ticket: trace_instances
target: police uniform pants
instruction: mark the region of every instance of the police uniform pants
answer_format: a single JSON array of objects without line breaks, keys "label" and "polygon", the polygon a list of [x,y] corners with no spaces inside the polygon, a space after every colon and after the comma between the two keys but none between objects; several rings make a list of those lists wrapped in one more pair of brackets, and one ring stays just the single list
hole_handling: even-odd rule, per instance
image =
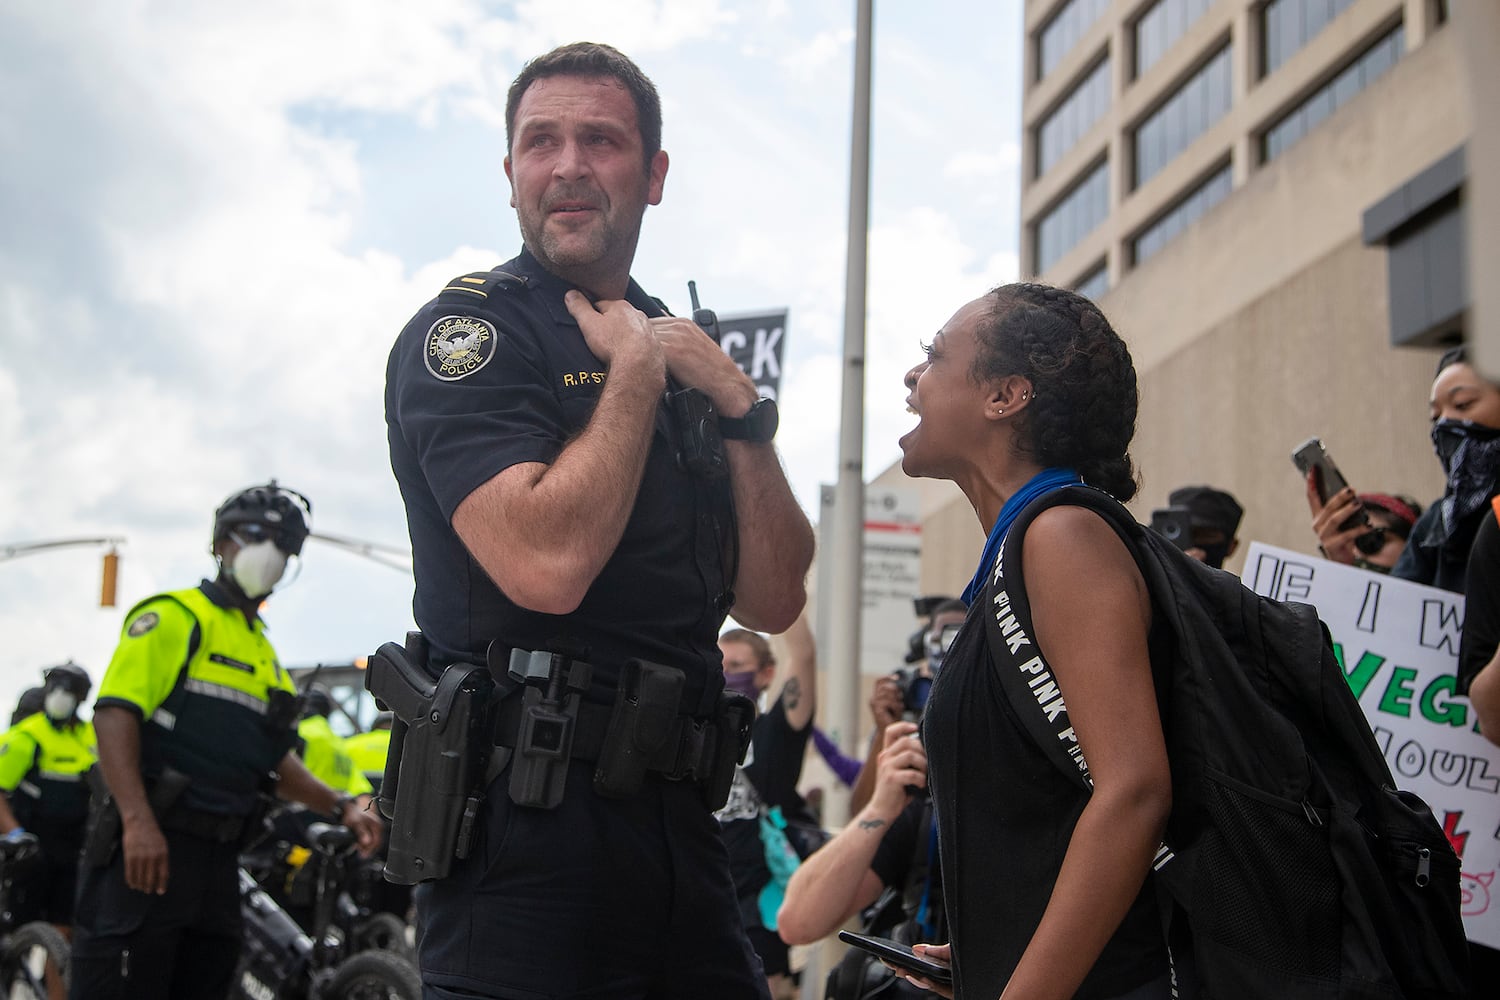
[{"label": "police uniform pants", "polygon": [[219,843],[175,831],[164,831],[169,849],[169,879],[166,893],[158,896],[138,892],[125,886],[121,849],[107,866],[82,868],[72,953],[70,998],[80,1000],[222,1000],[229,992],[242,941],[236,844]]},{"label": "police uniform pants", "polygon": [[553,998],[621,1000],[768,1000],[765,978],[744,933],[722,837],[696,786],[648,776],[640,793],[628,799],[605,799],[592,790],[592,763],[576,761],[570,766],[565,800],[553,811],[516,806],[507,798],[508,768],[490,788],[485,816],[469,859],[456,863],[449,877],[417,890],[418,944],[426,1000],[549,1000]]}]

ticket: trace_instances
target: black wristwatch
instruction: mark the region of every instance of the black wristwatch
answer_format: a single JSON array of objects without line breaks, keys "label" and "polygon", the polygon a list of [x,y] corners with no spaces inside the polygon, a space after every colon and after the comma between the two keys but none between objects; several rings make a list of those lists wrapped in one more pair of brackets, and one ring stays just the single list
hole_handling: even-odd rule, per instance
[{"label": "black wristwatch", "polygon": [[746,441],[759,444],[769,443],[774,437],[779,423],[779,414],[776,402],[773,399],[762,397],[753,404],[743,417],[735,418],[720,416],[718,422],[721,436],[725,439]]}]

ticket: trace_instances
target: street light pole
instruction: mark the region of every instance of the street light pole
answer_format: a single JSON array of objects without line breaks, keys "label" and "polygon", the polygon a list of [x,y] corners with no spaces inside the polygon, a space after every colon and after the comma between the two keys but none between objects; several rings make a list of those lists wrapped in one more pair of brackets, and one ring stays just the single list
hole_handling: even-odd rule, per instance
[{"label": "street light pole", "polygon": [[[828,652],[829,676],[829,729],[844,752],[864,760],[857,743],[863,555],[864,498],[863,463],[866,283],[868,239],[873,0],[858,0],[856,32],[844,328],[842,395],[838,475],[835,492]],[[839,824],[848,820],[848,791],[836,787],[827,800],[826,823]]]}]

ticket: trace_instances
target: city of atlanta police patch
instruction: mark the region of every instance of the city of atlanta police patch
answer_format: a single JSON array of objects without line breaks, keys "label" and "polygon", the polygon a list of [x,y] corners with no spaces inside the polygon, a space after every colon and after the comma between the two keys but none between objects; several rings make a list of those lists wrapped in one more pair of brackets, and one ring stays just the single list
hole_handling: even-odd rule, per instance
[{"label": "city of atlanta police patch", "polygon": [[496,332],[494,326],[486,320],[471,316],[445,316],[435,322],[429,330],[425,346],[425,363],[430,372],[437,378],[444,381],[457,381],[483,368],[493,358],[496,347]]},{"label": "city of atlanta police patch", "polygon": [[159,623],[159,616],[154,612],[146,612],[131,622],[126,633],[132,638],[144,635],[152,630]]}]

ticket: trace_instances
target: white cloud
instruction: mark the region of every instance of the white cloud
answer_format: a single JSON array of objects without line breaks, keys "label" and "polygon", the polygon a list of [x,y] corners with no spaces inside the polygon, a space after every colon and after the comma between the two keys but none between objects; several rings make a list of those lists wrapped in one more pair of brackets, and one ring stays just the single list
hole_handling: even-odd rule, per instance
[{"label": "white cloud", "polygon": [[[789,306],[782,451],[799,499],[815,512],[818,484],[834,477],[841,371],[852,13],[843,7],[666,0],[523,1],[501,12],[478,0],[273,2],[246,6],[23,1],[0,9],[0,281],[0,451],[9,463],[0,501],[0,544],[77,535],[123,534],[122,603],[213,571],[205,551],[211,512],[230,490],[273,475],[312,496],[318,528],[383,542],[405,542],[404,514],[387,466],[382,413],[383,368],[389,343],[409,315],[452,275],[487,268],[511,255],[517,243],[496,156],[505,89],[525,58],[578,36],[607,41],[638,57],[663,92],[672,165],[665,202],[649,214],[637,264],[642,284],[682,310],[687,278],[697,278],[707,303],[726,312]],[[900,43],[877,69],[877,138],[867,346],[867,472],[888,465],[905,422],[899,376],[955,306],[1014,273],[1014,238],[985,203],[1007,194],[1006,136],[934,156],[931,136],[960,135],[992,105],[995,86],[957,52],[950,31],[931,24],[925,37],[875,36]],[[116,639],[123,609],[97,609],[98,551],[67,550],[0,563],[0,704],[44,666],[74,655],[98,676]],[[274,637],[293,663],[359,656],[408,627],[410,578],[310,544],[298,584],[273,602]],[[485,220],[453,237],[405,218]],[[479,154],[495,158],[472,176],[455,185],[454,170]]]},{"label": "white cloud", "polygon": [[956,153],[943,163],[942,173],[945,178],[969,181],[994,181],[1011,178],[1019,166],[1020,148],[1018,143],[1007,143],[994,151],[967,150]]}]

